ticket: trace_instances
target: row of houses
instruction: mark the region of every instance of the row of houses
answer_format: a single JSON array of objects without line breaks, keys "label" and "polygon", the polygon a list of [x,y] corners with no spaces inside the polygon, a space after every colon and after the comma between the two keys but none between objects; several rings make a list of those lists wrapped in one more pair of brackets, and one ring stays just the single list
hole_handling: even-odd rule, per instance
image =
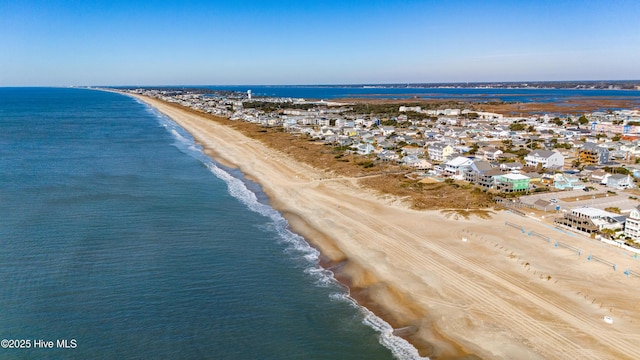
[{"label": "row of houses", "polygon": [[600,170],[583,172],[575,174],[563,172],[551,171],[536,172],[536,171],[525,172],[524,167],[506,163],[499,164],[467,157],[459,156],[434,167],[435,174],[458,180],[463,180],[481,187],[486,190],[493,189],[506,193],[521,192],[527,192],[539,186],[548,186],[560,190],[576,190],[583,189],[590,183],[595,183],[616,189],[629,189],[635,187],[633,176],[626,174],[610,174]]},{"label": "row of houses", "polygon": [[[538,167],[546,169],[563,169],[565,165],[565,156],[559,150],[552,150],[536,149],[529,152],[524,158],[525,166],[534,167]],[[587,142],[582,145],[576,154],[581,165],[595,164],[598,165],[608,164],[610,161],[610,154],[607,148],[599,144]],[[455,148],[449,144],[440,142],[429,144],[427,148],[429,159],[435,162],[441,162],[446,160],[456,153]],[[479,148],[474,156],[489,161],[495,161],[510,155],[495,147]]]},{"label": "row of houses", "polygon": [[[362,114],[346,114],[350,106],[343,104],[307,103],[300,99],[278,98],[259,100],[263,102],[275,102],[284,106],[285,110],[278,112],[267,112],[249,106],[250,99],[234,96],[217,96],[183,93],[170,93],[153,90],[138,90],[145,94],[201,110],[267,126],[283,126],[286,131],[303,133],[328,144],[350,148],[353,152],[363,156],[374,156],[380,161],[391,161],[420,170],[433,169],[437,174],[478,184],[484,188],[494,188],[506,192],[524,190],[525,179],[506,174],[518,174],[530,178],[530,188],[542,177],[557,189],[575,189],[583,186],[574,173],[566,173],[573,165],[571,159],[582,167],[591,165],[602,166],[610,164],[611,160],[640,155],[640,142],[618,140],[610,142],[607,136],[597,136],[600,128],[591,123],[584,127],[572,128],[548,116],[508,117],[496,114],[472,112],[466,109],[423,110],[419,107],[399,107],[400,112],[425,113],[429,118],[417,120],[405,115],[390,119],[396,126],[382,125],[382,119]],[[619,111],[608,114],[593,114],[592,119],[596,122],[640,120],[640,114]],[[631,187],[634,182],[617,175],[603,174],[598,181],[608,185]],[[533,147],[533,143],[543,148],[531,150],[523,157],[497,147],[503,139],[517,150]],[[525,125],[528,130],[514,130],[513,123]],[[298,104],[315,106],[303,109],[295,108]],[[471,145],[475,147],[475,154],[470,155]],[[476,161],[487,161],[489,167]],[[566,148],[576,149],[571,154]],[[577,120],[569,117],[566,122]],[[544,176],[531,175],[535,172]],[[291,110],[285,107],[291,103]]]}]

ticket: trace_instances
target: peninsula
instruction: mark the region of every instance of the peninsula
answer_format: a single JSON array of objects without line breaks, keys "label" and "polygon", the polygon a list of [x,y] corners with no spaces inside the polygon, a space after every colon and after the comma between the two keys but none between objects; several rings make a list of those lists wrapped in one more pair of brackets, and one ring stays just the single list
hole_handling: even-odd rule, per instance
[{"label": "peninsula", "polygon": [[[131,94],[171,118],[191,133],[209,155],[221,162],[238,168],[248,177],[258,182],[269,197],[272,206],[286,217],[294,231],[302,235],[323,254],[323,265],[333,271],[337,279],[349,286],[352,297],[388,322],[423,355],[433,358],[538,359],[580,358],[585,359],[640,359],[640,309],[636,306],[640,295],[640,278],[632,275],[640,272],[640,261],[617,248],[549,225],[537,218],[504,211],[492,211],[489,219],[471,215],[467,218],[434,210],[416,210],[396,196],[384,196],[363,186],[358,177],[338,176],[326,170],[306,164],[234,129],[232,120],[213,116],[143,95]],[[613,270],[606,261],[615,263]],[[625,276],[622,269],[631,269]]]}]

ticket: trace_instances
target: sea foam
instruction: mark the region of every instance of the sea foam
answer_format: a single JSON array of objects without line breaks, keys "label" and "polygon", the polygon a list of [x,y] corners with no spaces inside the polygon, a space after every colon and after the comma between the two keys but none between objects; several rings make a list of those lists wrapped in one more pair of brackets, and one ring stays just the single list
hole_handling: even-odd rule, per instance
[{"label": "sea foam", "polygon": [[312,278],[316,286],[328,287],[334,286],[343,290],[329,295],[331,300],[345,302],[357,309],[363,316],[363,323],[379,333],[379,342],[391,351],[396,359],[428,359],[420,356],[415,348],[403,338],[394,335],[392,326],[366,308],[359,305],[349,294],[348,289],[336,280],[332,272],[319,266],[319,252],[314,248],[301,236],[292,232],[287,221],[281,214],[271,207],[258,201],[256,194],[248,188],[243,180],[234,176],[222,168],[207,155],[202,150],[189,133],[172,120],[152,107],[147,106],[148,111],[152,112],[157,118],[159,122],[173,137],[177,141],[173,144],[183,152],[203,163],[210,171],[214,175],[226,183],[229,193],[249,209],[270,219],[273,225],[273,229],[278,235],[280,240],[288,245],[285,252],[294,257],[305,261],[304,272]]}]

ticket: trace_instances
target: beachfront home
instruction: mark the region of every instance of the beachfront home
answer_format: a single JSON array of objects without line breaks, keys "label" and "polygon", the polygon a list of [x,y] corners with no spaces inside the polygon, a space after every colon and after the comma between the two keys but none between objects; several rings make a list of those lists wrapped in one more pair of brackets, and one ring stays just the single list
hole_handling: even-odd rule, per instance
[{"label": "beachfront home", "polygon": [[472,183],[476,183],[478,177],[487,171],[491,170],[492,168],[491,164],[486,161],[477,160],[473,162],[465,172],[465,180]]},{"label": "beachfront home", "polygon": [[499,169],[491,167],[491,164],[485,161],[475,161],[465,173],[465,180],[469,182],[480,186],[484,189],[489,189],[495,187],[497,177],[503,175],[503,172]]},{"label": "beachfront home", "polygon": [[625,237],[631,238],[635,242],[640,242],[640,211],[635,207],[630,213],[625,222],[624,233]]},{"label": "beachfront home", "polygon": [[591,207],[573,208],[561,218],[554,220],[554,224],[565,226],[577,231],[588,233],[588,234],[595,233],[604,229],[608,229],[617,230],[622,229],[626,219],[626,217],[622,215]]},{"label": "beachfront home", "polygon": [[451,177],[458,180],[463,180],[465,171],[470,167],[473,162],[471,159],[464,157],[459,156],[445,163],[444,172],[444,176]]},{"label": "beachfront home", "polygon": [[413,168],[417,170],[427,170],[432,168],[432,164],[430,163],[425,159],[418,158],[416,155],[408,155],[404,157],[403,156],[401,163],[405,166]]},{"label": "beachfront home", "polygon": [[510,173],[508,174],[500,175],[495,179],[496,183],[496,188],[501,192],[524,192],[529,190],[530,181],[529,177],[521,174]]}]

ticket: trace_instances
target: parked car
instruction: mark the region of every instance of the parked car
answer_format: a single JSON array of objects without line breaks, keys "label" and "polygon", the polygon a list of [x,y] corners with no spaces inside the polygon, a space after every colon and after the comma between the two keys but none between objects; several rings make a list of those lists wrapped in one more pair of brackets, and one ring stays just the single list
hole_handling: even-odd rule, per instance
[{"label": "parked car", "polygon": [[558,203],[558,200],[555,198],[551,198],[549,201],[549,202],[554,203]]}]

